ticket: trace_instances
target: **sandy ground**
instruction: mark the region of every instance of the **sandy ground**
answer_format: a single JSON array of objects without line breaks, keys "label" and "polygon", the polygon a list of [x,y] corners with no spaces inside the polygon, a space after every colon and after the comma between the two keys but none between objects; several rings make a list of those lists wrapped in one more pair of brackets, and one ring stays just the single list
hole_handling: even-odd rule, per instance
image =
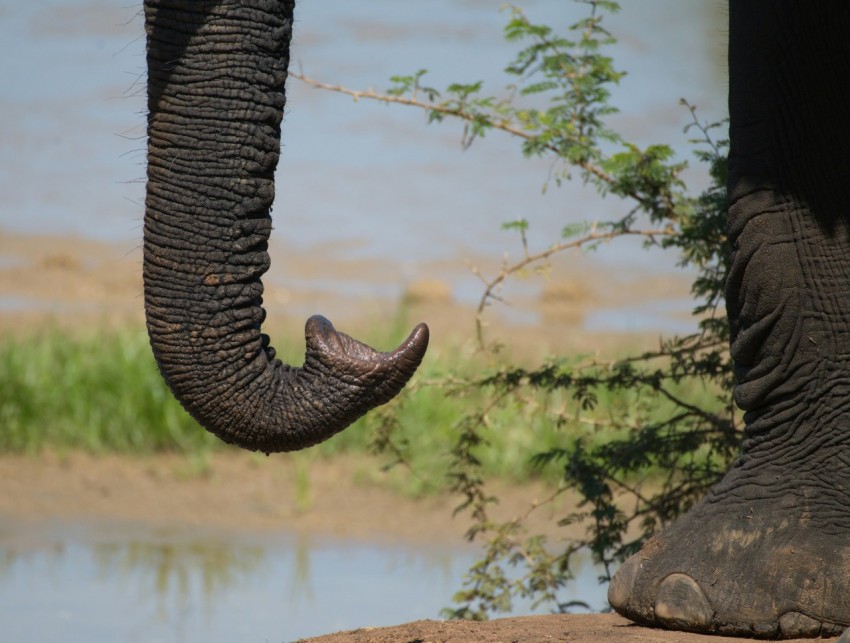
[{"label": "sandy ground", "polygon": [[[460,543],[469,524],[463,516],[451,517],[457,498],[410,499],[390,491],[374,460],[349,458],[329,461],[305,455],[264,457],[230,450],[214,454],[200,469],[184,456],[149,457],[92,456],[79,453],[0,457],[0,515],[13,521],[115,519],[155,524],[208,526],[222,529],[268,531],[284,529],[357,539]],[[142,323],[141,249],[63,237],[21,235],[0,231],[0,332],[8,338],[45,324],[74,329]],[[534,300],[521,303],[534,313],[524,327],[493,311],[488,314],[490,338],[510,338],[512,348],[527,356],[572,347],[655,346],[657,337],[597,333],[584,327],[583,318],[594,307],[687,296],[686,279],[586,274],[579,260],[568,281],[548,281]],[[422,621],[388,628],[364,629],[312,639],[326,643],[412,641],[430,642],[633,641],[684,642],[732,640],[640,628],[612,615],[551,616],[498,619],[487,623]],[[314,311],[335,317],[344,330],[364,328],[396,310],[399,302],[333,294],[309,288],[309,278],[324,279],[344,274],[346,279],[386,280],[393,271],[372,262],[336,262],[286,248],[286,266],[305,290],[285,286],[273,273],[267,283],[266,301],[271,321],[285,325],[298,323]],[[472,335],[474,310],[453,300],[451,284],[439,278],[404,284],[403,290],[411,318],[427,320],[432,329],[432,351],[439,351],[450,340]],[[502,499],[498,512],[505,518],[519,514],[547,490],[527,485],[492,488]],[[567,534],[553,531],[551,516],[537,512],[534,527],[556,539]],[[435,273],[445,274],[445,266],[433,266]]]},{"label": "sandy ground", "polygon": [[[720,636],[707,636],[682,632],[669,632],[637,626],[614,614],[594,615],[560,615],[504,618],[482,623],[463,621],[446,622],[434,621],[419,621],[398,626],[382,628],[363,628],[353,631],[306,639],[311,643],[537,643],[551,641],[601,643],[717,643],[743,640]],[[811,639],[794,639],[794,641],[811,641]]]},{"label": "sandy ground", "polygon": [[[300,328],[309,315],[320,313],[334,321],[342,331],[363,332],[396,316],[401,301],[411,322],[426,321],[431,329],[431,352],[471,339],[475,331],[475,301],[457,302],[452,281],[461,276],[469,277],[471,265],[486,275],[498,274],[499,264],[490,258],[465,258],[420,266],[417,272],[429,277],[407,279],[379,261],[334,259],[334,248],[300,249],[271,242],[272,268],[265,278],[264,303],[270,328]],[[143,310],[140,245],[131,243],[111,244],[64,236],[18,234],[0,229],[0,332],[17,333],[45,323],[70,329],[143,323]],[[578,255],[557,259],[544,278],[517,277],[506,304],[486,308],[487,341],[504,343],[515,354],[535,358],[558,350],[601,347],[613,353],[620,347],[657,347],[659,333],[626,334],[588,328],[584,322],[590,310],[651,305],[652,300],[667,301],[688,298],[689,280],[683,277],[607,272]],[[391,299],[362,293],[365,285],[374,286],[374,292],[395,292],[398,296]],[[327,289],[329,281],[341,285],[337,290]],[[677,318],[689,319],[686,308]]]},{"label": "sandy ground", "polygon": [[[374,542],[397,542],[461,544],[471,522],[464,516],[452,517],[452,510],[460,501],[453,497],[408,498],[392,490],[388,472],[381,473],[380,461],[366,457],[323,459],[281,454],[269,457],[231,450],[211,454],[201,470],[187,456],[165,455],[131,457],[111,455],[97,456],[79,453],[27,456],[5,455],[0,458],[0,513],[33,522],[45,517],[72,521],[114,519],[126,522],[141,521],[154,526],[195,526],[256,532],[293,531]],[[506,519],[523,513],[535,499],[542,499],[546,491],[542,485],[493,485],[492,492],[503,498],[494,515]],[[541,514],[532,525],[555,538],[569,535],[555,529],[550,515]]]}]

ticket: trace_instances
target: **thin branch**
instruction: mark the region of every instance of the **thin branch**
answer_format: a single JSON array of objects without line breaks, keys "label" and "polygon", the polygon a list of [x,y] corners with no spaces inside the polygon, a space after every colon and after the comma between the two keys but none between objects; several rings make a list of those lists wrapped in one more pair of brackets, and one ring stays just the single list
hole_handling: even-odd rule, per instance
[{"label": "thin branch", "polygon": [[[489,115],[476,114],[460,107],[449,107],[444,104],[421,101],[416,98],[379,93],[372,90],[353,90],[343,86],[325,83],[312,78],[301,72],[289,71],[291,76],[310,86],[351,96],[355,100],[367,99],[385,103],[409,106],[471,122],[485,120],[487,125],[527,141],[537,141],[537,136],[521,129],[507,119],[494,119]],[[486,284],[476,312],[476,334],[479,347],[484,349],[483,328],[483,309],[491,300],[501,300],[494,292],[510,275],[534,262],[543,260],[559,252],[584,245],[591,242],[609,240],[622,236],[643,236],[651,238],[675,234],[673,228],[650,230],[619,229],[603,233],[593,231],[585,237],[568,242],[559,243],[539,253],[529,254],[526,240],[523,234],[524,259],[511,266],[504,266],[497,276],[489,281],[477,270],[472,271]],[[584,160],[575,160],[574,164],[611,187],[617,186],[617,180],[598,166]],[[647,199],[634,190],[623,194],[642,205],[647,204]],[[556,145],[544,141],[542,147],[560,157],[563,151]],[[665,205],[672,211],[672,202]]]},{"label": "thin branch", "polygon": [[[316,88],[327,90],[351,96],[356,101],[363,99],[375,100],[381,102],[412,106],[469,121],[475,121],[477,116],[456,108],[450,108],[440,104],[420,101],[418,99],[379,93],[371,90],[353,90],[340,85],[332,85],[311,78],[302,73],[290,71],[290,76]],[[527,140],[533,140],[535,136],[512,125],[507,121],[492,122],[488,118],[488,124],[495,128]],[[546,149],[558,153],[558,148],[551,144],[545,144]],[[607,177],[612,183],[614,178]]]},{"label": "thin branch", "polygon": [[[486,120],[487,125],[528,141],[535,141],[538,137],[513,125],[510,121],[505,119],[495,120],[489,116],[472,113],[456,107],[448,107],[442,104],[421,101],[415,98],[378,93],[372,90],[353,90],[343,86],[325,83],[307,76],[303,73],[290,70],[289,75],[294,78],[314,87],[351,96],[356,101],[363,99],[373,100],[389,104],[397,104],[415,107],[448,116],[452,116],[468,122]],[[616,179],[596,165],[580,160],[575,162],[576,165],[610,186],[616,186]],[[541,147],[561,157],[563,151],[558,146],[551,143],[543,143]],[[631,192],[626,195],[643,204],[646,200],[635,192]]]},{"label": "thin branch", "polygon": [[485,289],[479,301],[476,311],[476,336],[480,349],[485,349],[483,316],[484,310],[490,300],[498,300],[502,299],[493,292],[511,275],[523,269],[532,263],[546,259],[553,255],[566,250],[579,248],[592,242],[608,241],[622,236],[642,236],[652,239],[659,236],[666,236],[674,234],[674,230],[668,227],[657,229],[616,229],[605,232],[598,232],[594,229],[588,234],[580,238],[557,243],[543,251],[533,254],[529,254],[526,246],[523,259],[511,265],[504,265],[497,276],[487,282],[477,269],[475,273],[485,281]]}]

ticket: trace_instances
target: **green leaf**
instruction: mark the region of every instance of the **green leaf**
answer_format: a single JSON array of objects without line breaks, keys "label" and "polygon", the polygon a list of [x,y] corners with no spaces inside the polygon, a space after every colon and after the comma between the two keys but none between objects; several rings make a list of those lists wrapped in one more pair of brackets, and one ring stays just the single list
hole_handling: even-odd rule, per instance
[{"label": "green leaf", "polygon": [[579,222],[562,227],[561,236],[564,239],[570,239],[587,233],[592,227],[586,222]]},{"label": "green leaf", "polygon": [[471,84],[462,84],[456,83],[450,84],[447,88],[447,93],[456,94],[463,100],[471,94],[479,92],[483,84],[482,80]]},{"label": "green leaf", "polygon": [[529,222],[525,219],[519,219],[514,221],[506,222],[501,224],[501,230],[517,230],[523,232],[529,229]]}]

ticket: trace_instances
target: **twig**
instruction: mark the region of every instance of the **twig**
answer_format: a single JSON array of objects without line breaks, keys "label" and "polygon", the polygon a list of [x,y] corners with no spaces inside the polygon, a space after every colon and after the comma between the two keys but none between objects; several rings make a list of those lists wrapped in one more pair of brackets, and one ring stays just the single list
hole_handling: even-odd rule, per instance
[{"label": "twig", "polygon": [[[450,107],[437,103],[421,101],[415,98],[385,94],[369,90],[353,90],[343,86],[325,83],[312,78],[303,73],[290,70],[289,76],[314,87],[351,96],[356,101],[363,99],[374,100],[389,104],[397,104],[414,107],[441,114],[458,118],[468,122],[486,120],[487,125],[528,141],[532,141],[538,138],[535,134],[520,129],[507,120],[495,120],[488,116],[472,113],[456,107]],[[617,185],[616,179],[596,165],[584,160],[578,160],[573,162],[579,167],[610,186]],[[559,156],[564,152],[558,146],[551,143],[543,143],[541,147]],[[624,194],[644,205],[646,201],[638,192],[632,191]]]},{"label": "twig", "polygon": [[643,236],[651,239],[658,236],[666,236],[674,233],[671,227],[657,229],[619,229],[602,232],[593,231],[583,237],[555,244],[543,251],[533,254],[529,254],[526,246],[524,258],[511,265],[504,265],[497,276],[487,282],[478,270],[473,271],[485,282],[485,289],[480,299],[476,312],[476,336],[480,348],[484,350],[485,346],[483,335],[483,314],[488,302],[492,299],[501,300],[494,292],[509,276],[521,270],[532,263],[543,260],[557,253],[570,249],[578,248],[592,242],[606,241],[623,236]]},{"label": "twig", "polygon": [[[488,281],[475,267],[472,272],[484,282],[485,288],[476,312],[476,336],[479,347],[483,350],[485,346],[483,334],[483,310],[491,300],[501,301],[494,291],[512,274],[535,262],[543,260],[559,252],[581,246],[591,242],[611,240],[621,236],[644,236],[650,238],[674,234],[673,228],[668,227],[661,229],[645,230],[617,229],[601,233],[594,230],[582,238],[556,244],[541,252],[530,255],[524,233],[522,238],[524,255],[522,260],[512,265],[504,265],[496,277]],[[309,77],[302,72],[290,71],[290,76],[313,87],[350,96],[355,100],[367,99],[385,103],[409,106],[457,118],[469,122],[485,120],[487,125],[528,141],[537,140],[537,136],[516,126],[506,119],[494,120],[491,116],[473,113],[460,107],[449,107],[444,104],[420,101],[416,98],[379,93],[372,90],[353,90],[343,86],[325,83]],[[610,186],[618,185],[616,179],[596,165],[581,159],[572,162],[578,167]],[[623,194],[644,206],[648,200],[634,190]],[[563,151],[556,145],[544,141],[542,147],[561,157]],[[672,211],[674,206],[665,197],[665,206]]]}]

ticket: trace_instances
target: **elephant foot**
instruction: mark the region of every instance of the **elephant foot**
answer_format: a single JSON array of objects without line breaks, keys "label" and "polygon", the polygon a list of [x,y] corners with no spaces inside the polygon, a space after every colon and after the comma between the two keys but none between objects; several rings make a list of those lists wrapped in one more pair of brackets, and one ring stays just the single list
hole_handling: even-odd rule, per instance
[{"label": "elephant foot", "polygon": [[[646,543],[643,549],[625,562],[612,579],[607,596],[616,612],[638,623],[676,630],[762,638],[785,638],[837,636],[850,625],[850,502],[828,484],[801,484],[794,489],[771,490],[759,485],[745,465],[733,468],[713,491],[679,520]],[[770,476],[782,487],[775,472]]]}]

